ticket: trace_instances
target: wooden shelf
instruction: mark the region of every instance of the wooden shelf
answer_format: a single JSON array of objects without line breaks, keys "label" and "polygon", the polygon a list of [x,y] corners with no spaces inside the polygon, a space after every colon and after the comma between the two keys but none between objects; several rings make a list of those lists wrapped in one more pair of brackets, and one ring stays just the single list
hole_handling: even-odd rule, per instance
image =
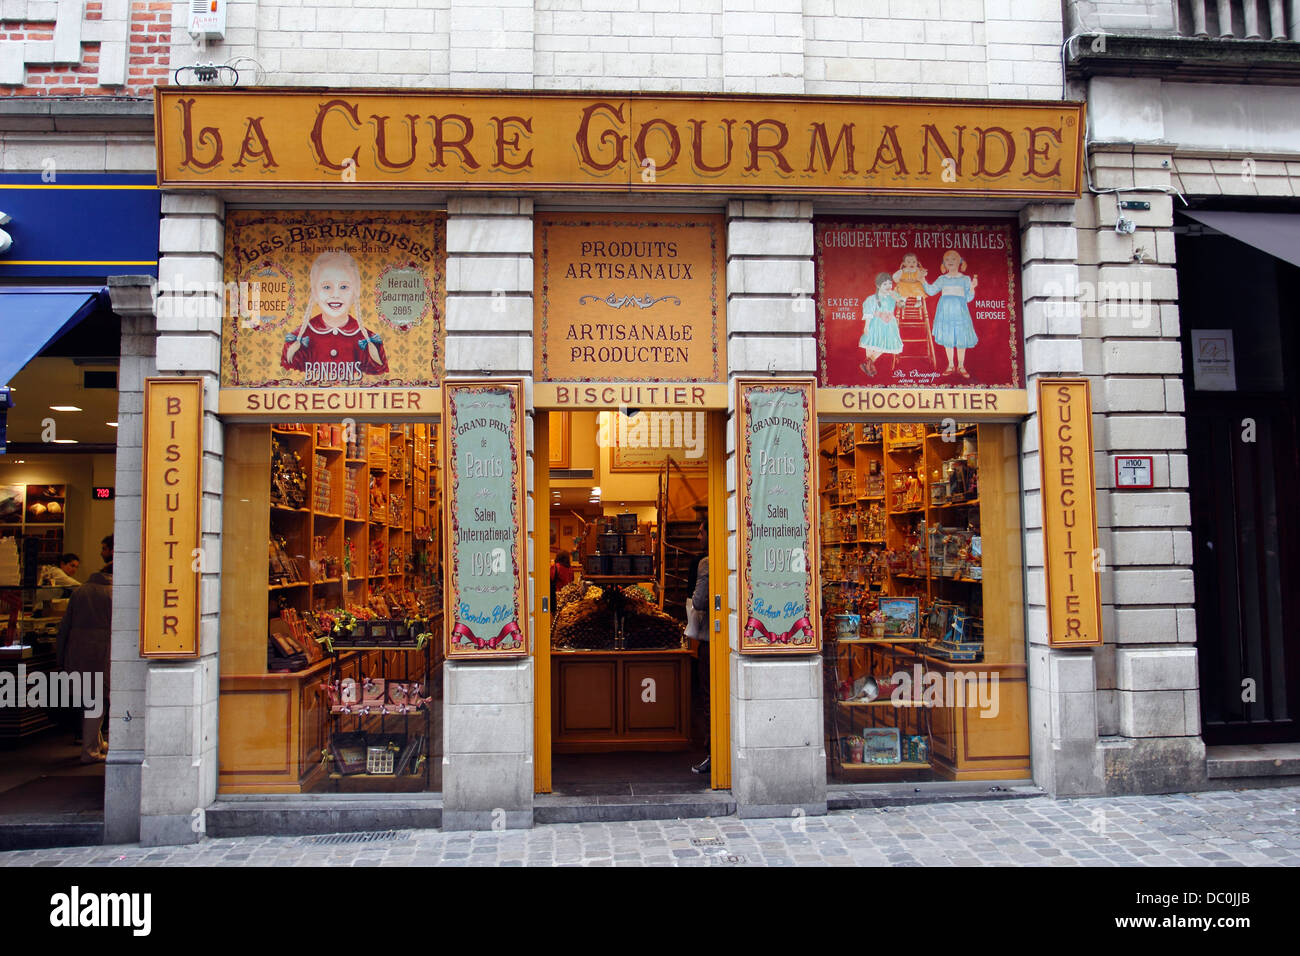
[{"label": "wooden shelf", "polygon": [[881,771],[907,769],[931,769],[932,765],[928,762],[917,762],[899,761],[901,762],[884,764],[843,762],[839,765],[842,770],[848,770],[857,771],[864,770]]},{"label": "wooden shelf", "polygon": [[842,700],[837,702],[842,706],[859,707],[873,707],[886,706],[902,708],[909,707],[923,707],[927,705],[922,701],[916,701],[908,700],[896,702],[889,698],[868,701],[856,700]]},{"label": "wooden shelf", "polygon": [[300,587],[305,587],[309,585],[309,582],[291,582],[289,583],[274,585],[268,585],[268,590],[283,590]]},{"label": "wooden shelf", "polygon": [[847,638],[845,639],[836,639],[834,643],[854,645],[887,645],[896,644],[929,643],[927,638]]},{"label": "wooden shelf", "polygon": [[311,509],[307,508],[293,508],[288,506],[272,503],[269,509],[274,512],[278,512],[294,514],[311,514]]}]

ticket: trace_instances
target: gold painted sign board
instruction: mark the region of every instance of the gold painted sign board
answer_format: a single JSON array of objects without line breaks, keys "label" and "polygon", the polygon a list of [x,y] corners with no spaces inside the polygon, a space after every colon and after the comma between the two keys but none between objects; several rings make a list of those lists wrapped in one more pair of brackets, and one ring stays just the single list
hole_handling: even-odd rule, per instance
[{"label": "gold painted sign board", "polygon": [[1079,194],[1083,104],[1071,102],[914,100],[787,96],[599,95],[554,92],[504,93],[489,91],[424,92],[379,90],[318,91],[286,88],[195,90],[159,87],[154,94],[159,185],[165,188],[340,186],[349,190],[424,188],[743,193],[799,192],[1043,198],[1071,198]]},{"label": "gold painted sign board", "polygon": [[616,214],[541,214],[535,218],[534,369],[536,382],[721,383],[726,376],[725,220],[720,216],[663,215],[652,219]]},{"label": "gold painted sign board", "polygon": [[1049,645],[1055,647],[1085,647],[1102,645],[1101,608],[1091,414],[1090,385],[1086,379],[1040,379],[1037,384],[1040,447],[1041,489]]},{"label": "gold painted sign board", "polygon": [[1028,393],[1021,389],[919,388],[817,388],[817,414],[824,416],[850,416],[866,414],[884,420],[914,420],[919,417],[958,417],[964,421],[1016,420],[1028,413]]},{"label": "gold painted sign board", "polygon": [[140,654],[145,658],[181,659],[199,656],[199,595],[201,547],[200,526],[203,450],[202,434],[203,384],[201,379],[152,378],[145,381],[144,412]]},{"label": "gold painted sign board", "polygon": [[443,368],[445,289],[445,214],[426,210],[235,210],[228,212],[225,227],[225,291],[223,295],[221,397],[222,411],[252,417],[292,414],[341,415],[436,412],[437,403],[425,408],[420,393],[439,387]]}]

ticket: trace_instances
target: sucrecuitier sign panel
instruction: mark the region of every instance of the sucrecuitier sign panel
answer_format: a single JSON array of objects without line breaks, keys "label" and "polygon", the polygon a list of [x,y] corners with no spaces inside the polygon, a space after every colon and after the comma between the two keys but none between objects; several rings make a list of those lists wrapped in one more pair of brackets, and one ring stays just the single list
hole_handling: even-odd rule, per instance
[{"label": "sucrecuitier sign panel", "polygon": [[159,184],[164,187],[274,187],[344,184],[354,189],[408,187],[555,190],[756,192],[791,191],[1066,198],[1079,195],[1083,104],[1066,102],[984,101],[980,102],[788,97],[550,94],[503,94],[481,91],[430,94],[400,91],[206,90],[157,89],[155,107]]}]

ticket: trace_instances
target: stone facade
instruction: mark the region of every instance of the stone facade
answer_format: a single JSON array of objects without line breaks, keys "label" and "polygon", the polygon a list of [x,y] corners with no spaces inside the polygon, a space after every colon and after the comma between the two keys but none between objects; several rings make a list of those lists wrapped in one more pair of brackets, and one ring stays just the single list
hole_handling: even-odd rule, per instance
[{"label": "stone facade", "polygon": [[[1025,361],[1032,411],[1020,430],[1033,779],[1061,796],[1192,787],[1203,782],[1177,292],[1173,266],[1173,193],[1300,195],[1300,132],[1279,117],[1297,115],[1300,89],[1272,86],[1226,117],[1221,88],[1153,79],[1097,77],[1072,92],[1088,96],[1094,146],[1089,172],[1095,189],[1076,202],[1020,204]],[[184,30],[186,3],[88,2],[75,45],[65,3],[0,0],[0,81],[19,97],[77,89],[135,94],[180,66],[223,61],[241,70],[241,85],[670,91],[822,95],[1057,99],[1062,94],[1062,8],[1050,0],[704,0],[514,0],[488,5],[468,0],[381,0],[308,6],[270,0],[230,2],[225,40],[195,45]],[[216,414],[225,197],[186,192],[164,197],[158,299],[125,281],[113,295],[124,322],[119,428],[113,713],[144,718],[114,725],[107,806],[109,835],[156,844],[199,839],[201,811],[216,799],[221,526],[222,426]],[[142,387],[151,374],[193,375],[206,382],[201,657],[185,663],[142,662],[136,652]],[[820,658],[766,660],[738,655],[735,424],[728,421],[727,512],[732,790],[743,815],[825,812],[827,791]],[[446,376],[522,378],[532,408],[534,197],[523,184],[514,196],[421,196],[447,208]],[[733,417],[736,377],[814,373],[813,217],[845,211],[846,203],[776,197],[762,201],[719,196],[693,207],[726,211],[728,377]],[[1042,376],[1090,378],[1106,645],[1092,651],[1048,648],[1034,383]],[[507,664],[449,663],[445,669],[443,822],[449,829],[530,825],[533,807],[535,674],[530,660]],[[149,171],[154,158],[148,136],[68,131],[56,138],[0,120],[0,168],[35,171],[52,154],[63,169]],[[1071,3],[1073,30],[1169,31],[1171,4]],[[1110,487],[1113,453],[1154,454],[1157,489],[1122,493]],[[1138,231],[1118,235],[1116,189],[1142,190],[1152,209],[1129,213]],[[531,412],[525,422],[530,542],[536,461]],[[1008,205],[966,200],[943,209],[953,216],[1005,212]],[[292,198],[325,209],[340,200],[326,189]],[[1244,154],[1227,152],[1224,142],[1252,151],[1253,179],[1239,176]],[[402,205],[411,196],[368,192],[371,206]],[[846,204],[855,213],[899,208],[866,198]],[[546,574],[530,555],[530,600]],[[46,64],[58,65],[59,83],[37,83]],[[171,31],[165,54],[153,50],[158,30]]]},{"label": "stone facade", "polygon": [[488,5],[470,0],[398,0],[306,6],[282,0],[236,0],[230,3],[226,41],[195,49],[184,29],[183,2],[173,12],[173,66],[224,60],[256,73],[254,82],[292,85],[615,90],[963,97],[1056,98],[1060,92],[1061,8],[1052,0],[660,0],[512,0]]}]

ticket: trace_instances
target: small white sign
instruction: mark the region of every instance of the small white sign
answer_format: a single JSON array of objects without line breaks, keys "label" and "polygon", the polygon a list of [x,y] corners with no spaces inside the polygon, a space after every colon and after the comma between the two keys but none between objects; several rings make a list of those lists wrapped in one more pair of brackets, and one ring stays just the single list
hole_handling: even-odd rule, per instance
[{"label": "small white sign", "polygon": [[1191,329],[1191,356],[1194,379],[1194,388],[1199,391],[1236,391],[1234,346],[1232,329]]},{"label": "small white sign", "polygon": [[1129,488],[1150,488],[1154,486],[1153,469],[1153,456],[1114,456],[1115,482],[1116,487]]}]

